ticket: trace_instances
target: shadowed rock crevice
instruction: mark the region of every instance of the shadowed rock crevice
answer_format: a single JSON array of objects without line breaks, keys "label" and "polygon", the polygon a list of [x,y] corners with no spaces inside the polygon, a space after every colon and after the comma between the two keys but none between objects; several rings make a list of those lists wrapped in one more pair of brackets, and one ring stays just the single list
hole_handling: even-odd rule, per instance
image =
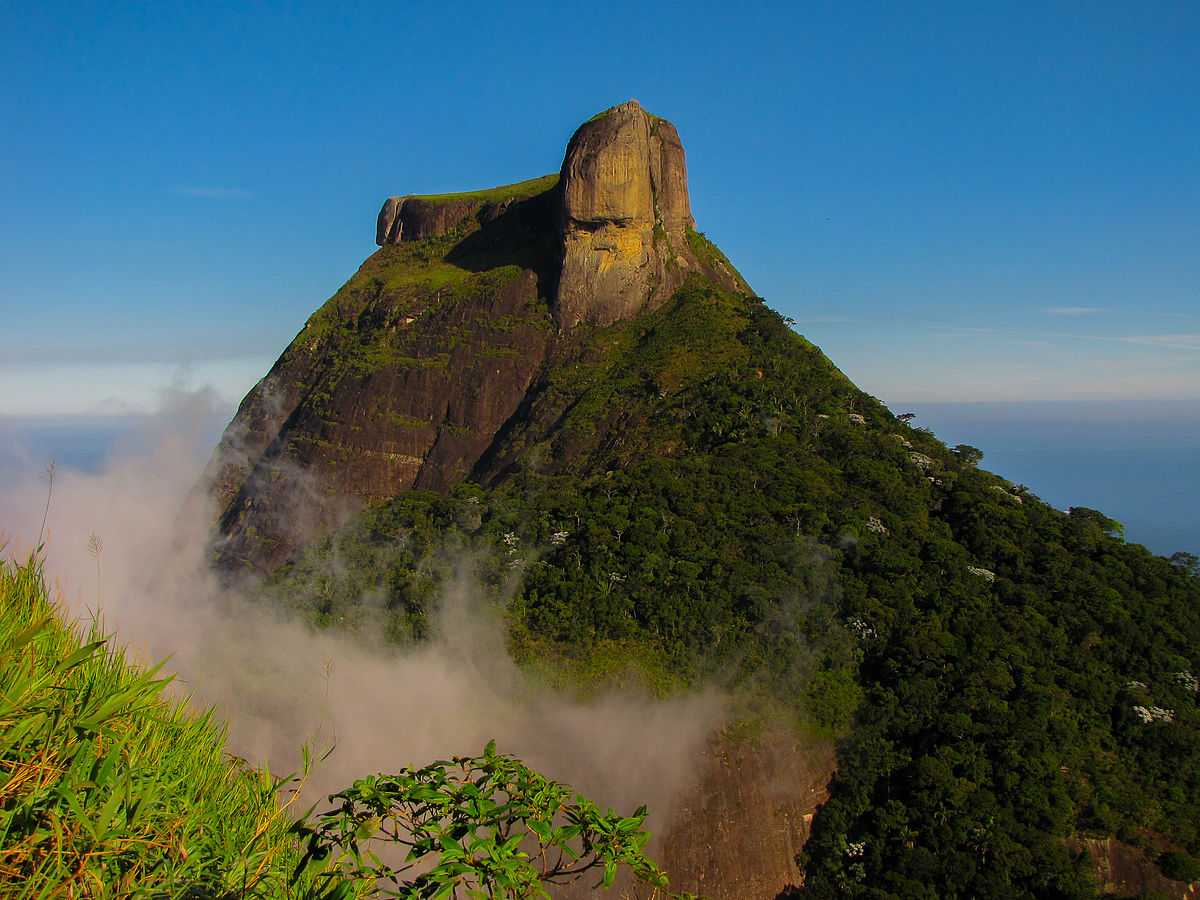
[{"label": "shadowed rock crevice", "polygon": [[447,262],[472,272],[481,272],[509,265],[514,265],[534,272],[538,278],[538,295],[549,299],[556,295],[558,283],[558,244],[554,229],[558,204],[558,190],[552,189],[528,199],[519,199],[482,207],[476,214],[481,224],[478,230],[470,230],[445,256]]}]

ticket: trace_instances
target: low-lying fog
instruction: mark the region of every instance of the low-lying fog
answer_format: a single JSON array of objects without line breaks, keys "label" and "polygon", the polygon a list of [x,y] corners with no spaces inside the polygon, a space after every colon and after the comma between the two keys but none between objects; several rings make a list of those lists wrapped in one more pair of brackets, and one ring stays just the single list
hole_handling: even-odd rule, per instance
[{"label": "low-lying fog", "polygon": [[169,656],[168,669],[197,706],[214,706],[230,727],[230,750],[254,763],[269,762],[277,772],[295,768],[302,744],[334,751],[312,776],[313,792],[332,793],[362,774],[424,764],[438,757],[478,754],[489,739],[547,773],[626,813],[643,802],[651,806],[651,830],[662,830],[672,803],[691,778],[707,740],[722,722],[724,699],[715,689],[667,700],[613,693],[585,703],[550,691],[526,678],[507,655],[501,621],[481,602],[465,569],[441,599],[436,640],[406,652],[318,631],[221,589],[204,561],[210,513],[187,505],[217,437],[213,424],[226,416],[211,391],[168,391],[161,412],[122,431],[104,462],[58,460],[47,512],[46,460],[7,441],[8,475],[0,483],[0,532],[8,555],[23,559],[35,544],[45,514],[45,571],[66,610],[83,620],[99,607],[106,627],[137,661],[149,663]]}]

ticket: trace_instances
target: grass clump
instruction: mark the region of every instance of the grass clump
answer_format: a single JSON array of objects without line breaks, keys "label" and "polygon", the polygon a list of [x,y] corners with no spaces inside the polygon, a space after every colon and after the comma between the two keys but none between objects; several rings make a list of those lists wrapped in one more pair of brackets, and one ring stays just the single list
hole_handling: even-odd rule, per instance
[{"label": "grass clump", "polygon": [[276,800],[287,780],[250,769],[224,751],[225,729],[208,713],[195,715],[183,703],[160,696],[169,679],[129,663],[121,650],[109,645],[95,622],[86,630],[66,624],[48,597],[39,561],[0,561],[0,879],[5,897],[181,896],[296,896],[308,893],[303,883],[288,888],[287,879],[302,856],[290,834],[289,803]]}]

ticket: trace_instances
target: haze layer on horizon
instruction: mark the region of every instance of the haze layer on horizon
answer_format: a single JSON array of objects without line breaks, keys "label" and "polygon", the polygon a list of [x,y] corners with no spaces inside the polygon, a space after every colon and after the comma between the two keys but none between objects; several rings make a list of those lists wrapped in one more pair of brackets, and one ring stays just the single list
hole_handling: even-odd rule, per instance
[{"label": "haze layer on horizon", "polygon": [[[7,212],[0,220],[0,305],[6,332],[0,363],[0,414],[58,415],[149,408],[164,371],[183,362],[232,401],[262,374],[310,314],[371,253],[375,213],[387,194],[451,191],[507,183],[558,169],[570,131],[590,114],[632,96],[677,123],[687,150],[695,217],[762,295],[866,389],[881,396],[940,401],[1200,396],[1200,108],[1193,100],[1200,6],[1067,8],[1028,4],[997,9],[744,8],[671,10],[619,3],[581,29],[561,6],[460,4],[445,12],[305,4],[216,9],[176,4],[83,8],[50,3],[13,12],[0,38]],[[405,59],[403,84],[386,73],[400,39]]]},{"label": "haze layer on horizon", "polygon": [[[968,443],[984,451],[983,467],[1024,485],[1055,507],[1086,506],[1098,509],[1126,524],[1127,537],[1164,556],[1182,550],[1200,554],[1200,523],[1194,513],[1200,502],[1200,482],[1194,477],[1195,462],[1200,456],[1200,401],[1159,398],[1134,400],[955,403],[891,402],[892,411],[916,413],[915,425],[930,428],[947,444]],[[213,448],[234,410],[231,404],[221,402],[209,388],[203,414],[184,421],[154,422],[155,416],[137,415],[45,416],[0,416],[0,481],[42,476],[51,458],[60,466],[91,472],[102,470],[110,461],[137,450],[140,436],[164,427],[194,430],[197,448]]]}]

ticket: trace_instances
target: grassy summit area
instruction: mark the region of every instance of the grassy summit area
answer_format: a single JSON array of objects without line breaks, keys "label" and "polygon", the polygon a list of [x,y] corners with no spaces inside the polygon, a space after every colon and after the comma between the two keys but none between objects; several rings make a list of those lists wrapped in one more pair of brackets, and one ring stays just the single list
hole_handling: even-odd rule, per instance
[{"label": "grassy summit area", "polygon": [[418,200],[429,203],[454,203],[466,201],[482,203],[498,203],[508,200],[517,200],[530,198],[549,190],[557,184],[560,173],[552,173],[535,178],[511,184],[473,191],[432,194],[418,194],[402,195],[407,199]]}]

